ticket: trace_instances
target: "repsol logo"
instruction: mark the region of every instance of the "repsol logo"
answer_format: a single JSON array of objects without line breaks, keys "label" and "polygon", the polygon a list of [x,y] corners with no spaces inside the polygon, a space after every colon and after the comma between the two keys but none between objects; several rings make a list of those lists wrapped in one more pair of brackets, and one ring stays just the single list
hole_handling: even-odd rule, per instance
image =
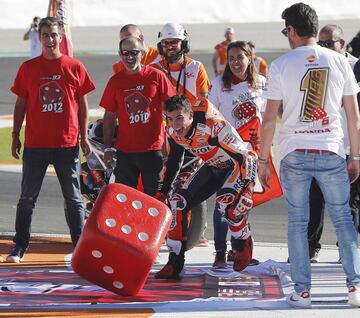
[{"label": "repsol logo", "polygon": [[192,149],[192,153],[197,154],[202,154],[207,152],[211,150],[211,147],[208,146],[206,147],[194,149]]}]

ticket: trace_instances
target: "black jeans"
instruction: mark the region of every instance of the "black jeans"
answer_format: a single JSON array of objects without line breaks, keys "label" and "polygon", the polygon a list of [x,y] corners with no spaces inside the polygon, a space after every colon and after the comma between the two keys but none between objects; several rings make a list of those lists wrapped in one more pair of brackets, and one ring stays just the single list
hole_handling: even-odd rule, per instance
[{"label": "black jeans", "polygon": [[[325,204],[323,196],[321,191],[314,178],[311,183],[309,200],[310,206],[310,217],[308,227],[308,237],[309,247],[316,249],[321,247],[320,241],[323,230],[324,220],[324,212]],[[358,233],[360,233],[359,215],[360,203],[360,178],[359,178],[350,185],[350,199],[349,203],[353,220],[354,225]]]},{"label": "black jeans", "polygon": [[160,179],[163,166],[163,158],[162,153],[159,149],[158,151],[154,151],[130,153],[119,151],[117,151],[117,158],[116,167],[114,172],[115,176],[115,182],[129,186],[136,189],[138,185],[139,176],[141,175],[143,185],[145,193],[153,197],[159,189]]},{"label": "black jeans", "polygon": [[[23,155],[23,171],[21,187],[21,194],[17,207],[15,228],[16,234],[13,240],[17,246],[25,249],[28,247],[30,238],[32,217],[35,206],[48,165],[53,164],[59,181],[64,199],[66,220],[69,227],[73,246],[75,246],[81,234],[84,223],[84,208],[80,190],[80,168],[79,147],[71,147],[69,148],[25,148]],[[52,214],[49,213],[49,219]]]}]

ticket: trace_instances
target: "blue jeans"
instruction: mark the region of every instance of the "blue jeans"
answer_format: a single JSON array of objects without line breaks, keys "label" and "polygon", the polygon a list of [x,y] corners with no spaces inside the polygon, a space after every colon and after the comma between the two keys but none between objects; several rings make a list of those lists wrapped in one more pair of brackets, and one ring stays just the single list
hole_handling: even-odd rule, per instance
[{"label": "blue jeans", "polygon": [[[227,239],[228,227],[228,223],[223,213],[220,212],[216,203],[213,215],[214,238],[214,243],[215,251],[221,251],[226,252],[227,250]],[[231,239],[231,243],[233,239],[233,237],[232,236]]]},{"label": "blue jeans", "polygon": [[223,213],[220,212],[216,206],[213,215],[214,238],[215,251],[221,251],[226,252],[227,248],[227,239],[228,227],[228,223]]},{"label": "blue jeans", "polygon": [[84,222],[84,206],[81,198],[80,185],[80,168],[79,147],[71,147],[69,148],[25,148],[23,155],[23,171],[21,187],[21,195],[17,207],[15,227],[16,233],[13,240],[16,246],[26,249],[28,247],[30,238],[32,217],[35,206],[48,165],[53,164],[60,184],[65,203],[65,215],[67,223],[69,227],[73,246],[75,246],[79,238],[83,228]]},{"label": "blue jeans", "polygon": [[328,154],[306,153],[295,151],[286,156],[281,162],[280,167],[280,176],[287,203],[288,211],[288,240],[289,256],[291,267],[291,275],[292,279],[295,284],[295,291],[299,293],[306,290],[310,290],[311,286],[311,270],[309,258],[308,243],[307,235],[309,218],[309,190],[313,176],[322,191],[326,205],[335,228],[339,246],[342,263],[347,279],[347,285],[360,285],[360,261],[358,248],[357,235],[353,223],[349,205],[350,189],[346,160],[335,154]]}]

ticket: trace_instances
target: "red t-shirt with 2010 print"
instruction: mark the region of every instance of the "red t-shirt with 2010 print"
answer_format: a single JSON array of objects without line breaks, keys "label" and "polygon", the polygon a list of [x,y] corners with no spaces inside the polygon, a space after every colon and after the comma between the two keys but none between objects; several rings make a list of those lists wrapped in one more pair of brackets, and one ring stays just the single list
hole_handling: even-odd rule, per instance
[{"label": "red t-shirt with 2010 print", "polygon": [[148,66],[143,66],[139,73],[130,74],[123,70],[111,77],[105,89],[99,105],[103,107],[108,111],[117,113],[119,125],[115,147],[119,150],[125,152],[143,152],[161,149],[164,139],[164,130],[162,113],[163,109],[163,102],[176,94],[175,89],[163,72]]},{"label": "red t-shirt with 2010 print", "polygon": [[20,97],[26,99],[26,117],[25,140],[25,147],[34,148],[53,148],[72,147],[78,144],[79,127],[78,112],[78,97],[82,96],[93,90],[95,87],[91,78],[81,62],[63,54],[60,58],[53,60],[49,60],[41,56],[35,58],[27,61],[22,64],[18,72],[11,90],[15,94]]}]

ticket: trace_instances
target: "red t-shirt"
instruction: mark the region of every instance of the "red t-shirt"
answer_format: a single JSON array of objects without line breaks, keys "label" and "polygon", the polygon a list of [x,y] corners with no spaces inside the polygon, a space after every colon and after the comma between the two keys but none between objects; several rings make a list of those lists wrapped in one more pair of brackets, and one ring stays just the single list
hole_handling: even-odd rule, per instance
[{"label": "red t-shirt", "polygon": [[25,146],[31,148],[55,148],[72,147],[78,144],[79,125],[78,114],[78,97],[86,94],[95,88],[94,84],[85,68],[81,62],[63,54],[60,58],[53,60],[46,59],[42,56],[26,61],[21,65],[11,90],[16,95],[27,100],[26,109]]},{"label": "red t-shirt", "polygon": [[163,116],[162,117],[163,106],[163,102],[177,93],[164,73],[151,67],[143,66],[140,72],[133,74],[129,74],[124,70],[111,77],[106,87],[100,102],[100,106],[104,107],[107,111],[117,113],[119,125],[115,147],[120,151],[129,152],[142,152],[161,149],[164,139]]}]

